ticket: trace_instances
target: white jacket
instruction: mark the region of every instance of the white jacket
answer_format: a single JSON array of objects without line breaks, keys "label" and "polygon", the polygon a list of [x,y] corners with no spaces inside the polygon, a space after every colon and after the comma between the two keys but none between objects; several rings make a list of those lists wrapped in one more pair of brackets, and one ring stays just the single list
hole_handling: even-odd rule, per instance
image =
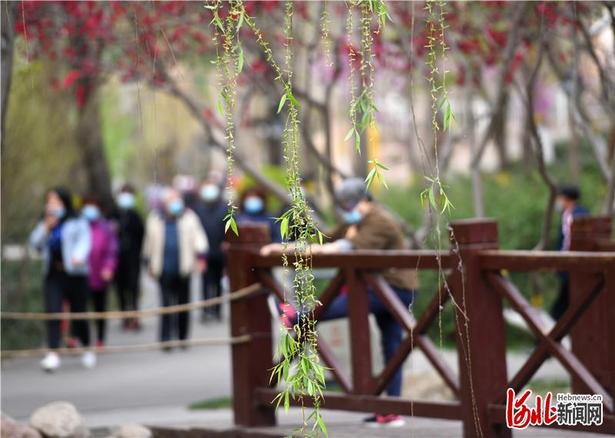
[{"label": "white jacket", "polygon": [[[180,275],[187,276],[196,270],[198,257],[204,255],[208,249],[208,241],[204,230],[197,216],[192,210],[186,209],[177,219],[177,227],[179,250],[179,259]],[[165,218],[158,213],[152,212],[147,218],[145,230],[145,237],[143,245],[143,256],[148,261],[150,270],[154,276],[158,277],[162,274],[163,264],[165,225]]]}]

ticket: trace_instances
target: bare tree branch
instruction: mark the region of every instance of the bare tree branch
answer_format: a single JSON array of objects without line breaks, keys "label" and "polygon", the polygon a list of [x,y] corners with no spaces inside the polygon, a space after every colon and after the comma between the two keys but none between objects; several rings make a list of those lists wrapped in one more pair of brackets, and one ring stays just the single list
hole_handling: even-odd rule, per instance
[{"label": "bare tree branch", "polygon": [[498,77],[498,84],[497,88],[498,92],[493,108],[493,112],[490,122],[471,162],[471,167],[477,166],[480,162],[489,140],[493,138],[505,114],[505,105],[507,102],[508,87],[506,85],[506,76],[509,71],[516,50],[521,38],[522,22],[526,15],[529,6],[527,2],[520,2],[515,7],[513,14],[511,29],[503,57],[504,61],[501,66]]},{"label": "bare tree branch", "polygon": [[542,180],[549,190],[549,196],[544,215],[543,225],[540,239],[534,248],[537,250],[544,250],[548,245],[553,218],[557,188],[556,184],[549,174],[547,170],[543,152],[543,144],[539,134],[534,115],[534,95],[536,80],[544,57],[545,47],[545,43],[542,28],[541,29],[540,44],[536,62],[526,86],[525,92],[526,114],[531,135],[533,139],[534,149],[538,166],[538,170]]},{"label": "bare tree branch", "polygon": [[607,181],[611,179],[611,173],[608,162],[608,147],[605,140],[598,134],[595,133],[592,127],[591,119],[583,101],[581,98],[582,94],[581,86],[577,87],[574,93],[570,87],[566,86],[567,80],[570,75],[566,72],[562,66],[556,61],[551,44],[547,42],[545,48],[548,60],[552,70],[558,78],[563,90],[570,100],[574,102],[573,109],[573,122],[575,122],[573,128],[580,130],[583,136],[591,145],[598,165],[603,176]]}]

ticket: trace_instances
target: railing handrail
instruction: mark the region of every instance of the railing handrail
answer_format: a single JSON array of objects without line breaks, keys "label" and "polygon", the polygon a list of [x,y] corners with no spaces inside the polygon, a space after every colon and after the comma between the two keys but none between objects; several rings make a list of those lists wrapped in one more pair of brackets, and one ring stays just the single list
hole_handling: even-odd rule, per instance
[{"label": "railing handrail", "polygon": [[[312,254],[312,265],[316,268],[349,268],[374,270],[392,268],[438,269],[438,256],[441,266],[448,269],[454,261],[449,251],[422,250],[351,250],[353,251],[318,253]],[[271,268],[283,265],[282,257],[283,253],[279,251],[273,252],[267,255],[261,255],[257,248],[251,251],[250,261],[253,267],[260,268]],[[286,253],[290,265],[294,254],[290,251]]]},{"label": "railing handrail", "polygon": [[[334,268],[338,271],[321,295],[322,313],[344,286],[348,296],[348,321],[351,332],[350,343],[351,375],[342,370],[325,339],[318,340],[320,356],[346,393],[324,398],[328,408],[364,411],[370,401],[369,410],[404,414],[411,413],[448,419],[454,410],[463,421],[464,438],[477,436],[479,430],[491,438],[512,438],[511,430],[502,426],[502,395],[508,387],[522,388],[551,354],[570,374],[573,391],[603,394],[605,402],[604,426],[598,430],[588,427],[584,430],[611,433],[615,431],[615,417],[611,408],[615,393],[611,371],[615,358],[605,347],[615,345],[615,337],[611,335],[615,281],[615,251],[610,251],[607,229],[597,237],[593,232],[592,222],[587,219],[573,235],[573,251],[498,250],[497,224],[492,220],[452,223],[455,250],[359,250],[344,252],[311,254],[314,268]],[[231,333],[235,336],[252,333],[260,334],[251,343],[233,345],[234,409],[236,423],[245,426],[266,426],[275,424],[275,413],[270,401],[275,392],[270,386],[270,370],[273,365],[273,331],[266,295],[260,294],[233,303]],[[569,307],[554,328],[547,332],[535,316],[530,303],[515,287],[507,287],[506,271],[546,271],[570,271],[571,298]],[[230,241],[229,265],[231,284],[241,288],[257,281],[281,298],[285,294],[270,269],[283,265],[282,251],[262,256],[259,248],[269,242],[269,229],[253,226]],[[420,348],[458,398],[458,403],[446,405],[394,398],[376,398],[415,348]],[[438,269],[446,269],[447,286],[441,286],[417,320],[411,320],[398,297],[376,273],[390,268],[405,269]],[[372,368],[369,323],[368,287],[378,298],[407,334],[395,353],[377,375]],[[502,309],[507,302],[532,326],[538,345],[511,380],[508,375],[506,357],[506,326]],[[452,304],[456,317],[459,372],[455,373],[439,357],[426,332],[447,302]],[[560,340],[567,333],[573,339],[571,351],[561,347]],[[287,251],[288,264],[292,265],[294,258],[292,251]],[[595,342],[598,333],[608,344]]]},{"label": "railing handrail", "polygon": [[[612,268],[615,264],[615,251],[588,252],[578,251],[498,250],[480,250],[479,255],[482,268],[486,270],[533,271],[545,270],[560,271],[596,272]],[[445,270],[458,265],[458,257],[448,250],[439,251],[433,250],[354,250],[345,252],[315,253],[311,256],[314,268],[347,268],[373,270],[392,268],[421,269],[437,269],[442,266]],[[269,268],[282,266],[282,251],[275,251],[263,257],[255,247],[251,252],[250,262],[254,268]],[[286,252],[289,261],[293,257],[292,252]]]},{"label": "railing handrail", "polygon": [[510,271],[526,272],[535,271],[565,271],[588,272],[600,272],[606,269],[612,269],[615,265],[615,252],[553,251],[519,250],[484,250],[479,253],[481,269],[488,270],[497,270],[504,269]]}]

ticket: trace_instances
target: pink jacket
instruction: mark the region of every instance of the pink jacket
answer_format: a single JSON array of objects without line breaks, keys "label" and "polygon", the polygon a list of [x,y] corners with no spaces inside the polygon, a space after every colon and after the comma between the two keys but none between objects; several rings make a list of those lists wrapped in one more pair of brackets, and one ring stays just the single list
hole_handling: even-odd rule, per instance
[{"label": "pink jacket", "polygon": [[95,291],[104,289],[108,282],[102,278],[102,271],[109,270],[114,274],[117,266],[118,252],[118,239],[110,224],[106,220],[102,219],[90,222],[92,245],[89,260],[89,285],[91,289]]}]

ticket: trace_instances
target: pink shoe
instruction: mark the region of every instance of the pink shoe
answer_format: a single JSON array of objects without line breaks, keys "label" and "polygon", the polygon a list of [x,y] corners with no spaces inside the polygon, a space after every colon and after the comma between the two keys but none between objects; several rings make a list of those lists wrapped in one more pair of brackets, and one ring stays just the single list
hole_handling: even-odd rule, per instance
[{"label": "pink shoe", "polygon": [[66,347],[69,348],[78,348],[79,346],[79,342],[76,338],[70,337],[66,340]]},{"label": "pink shoe", "polygon": [[376,414],[376,415],[364,419],[364,424],[370,427],[388,427],[392,428],[401,427],[405,425],[405,421],[402,416],[393,414],[389,414],[385,415]]},{"label": "pink shoe", "polygon": [[293,325],[292,321],[296,320],[297,313],[293,306],[287,303],[281,303],[280,306],[281,313],[280,318],[283,325],[288,329],[292,329]]}]

